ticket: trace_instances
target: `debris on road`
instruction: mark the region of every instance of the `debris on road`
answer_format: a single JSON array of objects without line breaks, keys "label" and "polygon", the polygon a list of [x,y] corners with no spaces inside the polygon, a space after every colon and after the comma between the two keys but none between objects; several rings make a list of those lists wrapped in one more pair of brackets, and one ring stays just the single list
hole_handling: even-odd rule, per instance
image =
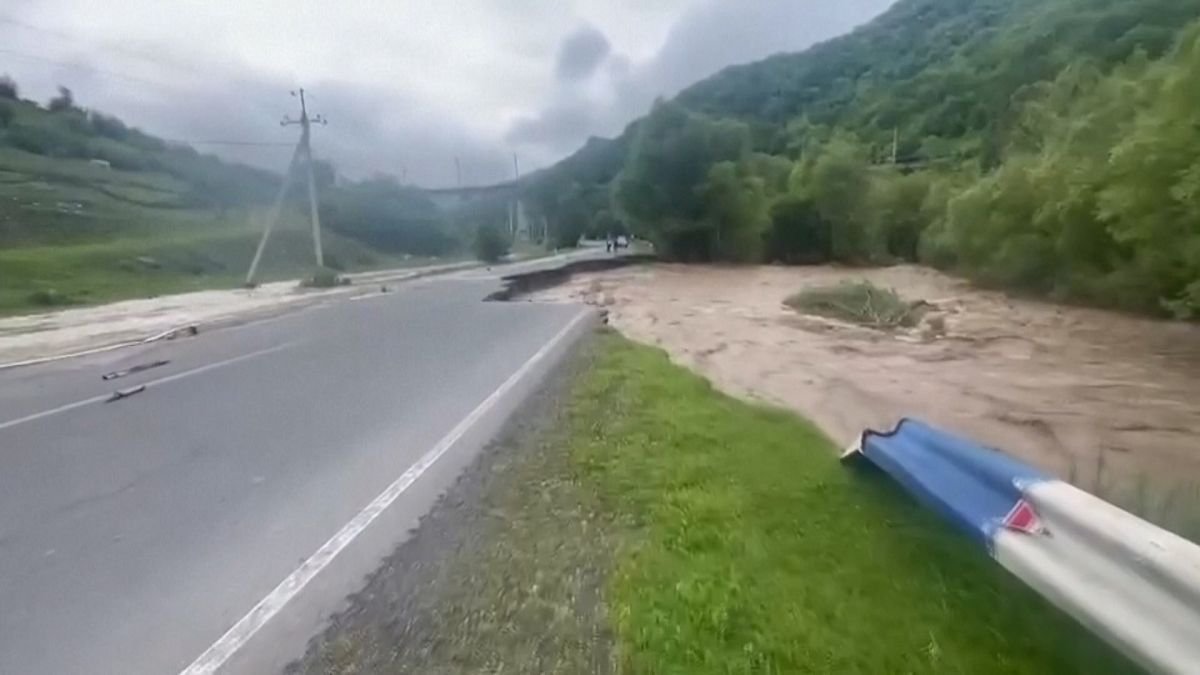
[{"label": "debris on road", "polygon": [[140,385],[135,387],[115,391],[106,402],[113,402],[144,392],[146,389],[146,385]]},{"label": "debris on road", "polygon": [[101,376],[103,380],[107,381],[115,379],[154,368],[160,367],[169,364],[170,360],[159,360],[148,363],[139,364],[127,369],[109,372]]}]

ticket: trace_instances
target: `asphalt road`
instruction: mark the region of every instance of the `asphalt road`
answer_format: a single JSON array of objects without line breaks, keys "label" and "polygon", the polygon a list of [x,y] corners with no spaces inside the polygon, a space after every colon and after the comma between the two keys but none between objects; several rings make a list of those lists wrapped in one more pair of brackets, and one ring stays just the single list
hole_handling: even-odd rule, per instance
[{"label": "asphalt road", "polygon": [[[442,439],[582,311],[578,306],[480,302],[499,282],[486,270],[408,283],[388,294],[324,306],[182,340],[0,373],[0,672],[26,675],[86,673],[178,673],[189,665],[370,502]],[[107,382],[100,375],[160,360],[170,363]],[[417,479],[431,495],[454,478],[443,473]],[[432,502],[397,503],[411,522]],[[145,384],[144,392],[106,403],[113,390]]]}]

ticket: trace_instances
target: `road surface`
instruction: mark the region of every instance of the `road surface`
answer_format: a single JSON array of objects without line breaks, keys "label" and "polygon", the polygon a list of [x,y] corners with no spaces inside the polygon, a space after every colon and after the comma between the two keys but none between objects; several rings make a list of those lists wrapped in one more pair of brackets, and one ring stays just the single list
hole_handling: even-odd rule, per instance
[{"label": "road surface", "polygon": [[[582,314],[579,306],[479,301],[498,287],[497,272],[481,270],[409,283],[388,294],[334,304],[171,342],[0,373],[0,672],[26,675],[86,673],[179,673],[190,666],[400,476],[477,410],[536,354]],[[404,513],[388,522],[412,524],[455,475],[450,469],[417,478],[415,497],[397,500],[393,508]],[[446,453],[448,467],[461,467],[486,439],[466,435]],[[105,382],[100,375],[158,361],[169,363]],[[145,391],[108,403],[111,393],[145,384]],[[394,546],[403,532],[383,532],[381,545]],[[360,567],[343,573],[353,586],[367,570]],[[302,645],[292,643],[284,656],[299,656]]]}]

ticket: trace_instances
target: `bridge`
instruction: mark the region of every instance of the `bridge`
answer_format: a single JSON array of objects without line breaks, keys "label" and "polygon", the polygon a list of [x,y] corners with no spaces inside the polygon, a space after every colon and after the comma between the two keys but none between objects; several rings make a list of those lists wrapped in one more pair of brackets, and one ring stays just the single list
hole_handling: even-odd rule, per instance
[{"label": "bridge", "polygon": [[[504,210],[508,228],[514,237],[530,239],[530,216],[519,196],[519,183],[514,180],[490,185],[446,188],[423,188],[424,192],[441,211],[450,212],[458,211],[474,205],[497,207]],[[543,231],[546,225],[542,224],[539,231]]]},{"label": "bridge", "polygon": [[441,209],[453,209],[474,202],[493,200],[516,199],[519,186],[515,180],[490,185],[443,188],[423,188],[424,193]]}]

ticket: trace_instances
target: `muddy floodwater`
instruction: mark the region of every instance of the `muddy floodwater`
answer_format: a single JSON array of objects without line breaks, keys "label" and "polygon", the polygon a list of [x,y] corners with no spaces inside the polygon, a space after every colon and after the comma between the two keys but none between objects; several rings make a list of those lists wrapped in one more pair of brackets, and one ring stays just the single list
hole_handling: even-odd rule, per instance
[{"label": "muddy floodwater", "polygon": [[[729,268],[657,265],[575,277],[566,284],[530,296],[533,301],[575,300],[608,308],[612,325],[632,338],[664,348],[675,361],[698,370],[727,392],[794,409],[817,423],[838,443],[846,444],[865,428],[889,428],[903,416],[918,417],[988,443],[1086,487],[1100,481],[1199,481],[1200,473],[1200,326],[1144,319],[1107,312],[1017,299],[971,287],[965,282],[928,269],[909,266],[873,269],[755,267]],[[800,314],[782,304],[786,297],[806,287],[860,279],[894,289],[907,300],[930,303],[925,321],[917,328],[886,332]]]}]

